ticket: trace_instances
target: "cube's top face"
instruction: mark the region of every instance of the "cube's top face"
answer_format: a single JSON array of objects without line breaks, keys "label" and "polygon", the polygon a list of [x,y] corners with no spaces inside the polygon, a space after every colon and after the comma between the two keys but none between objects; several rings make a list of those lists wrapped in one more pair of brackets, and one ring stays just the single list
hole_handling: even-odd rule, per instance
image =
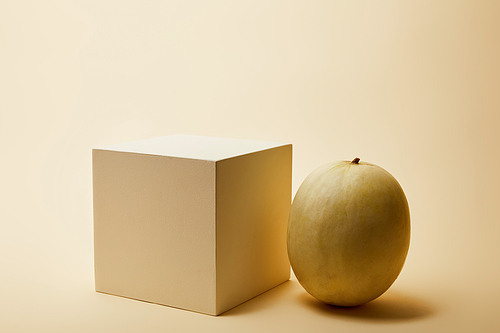
[{"label": "cube's top face", "polygon": [[165,156],[213,161],[218,161],[263,150],[283,146],[288,144],[274,142],[250,140],[221,138],[187,135],[172,135],[168,136],[117,144],[95,148],[105,150]]}]

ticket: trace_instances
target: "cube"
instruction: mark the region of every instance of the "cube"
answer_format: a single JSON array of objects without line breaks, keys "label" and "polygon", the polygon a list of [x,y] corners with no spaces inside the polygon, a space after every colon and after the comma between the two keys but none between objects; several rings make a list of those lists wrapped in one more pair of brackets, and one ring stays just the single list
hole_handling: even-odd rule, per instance
[{"label": "cube", "polygon": [[212,315],[220,314],[288,280],[291,275],[286,247],[287,222],[291,201],[292,145],[272,142],[183,135],[172,135],[163,137],[101,147],[92,149],[94,230],[95,290],[100,292]]}]

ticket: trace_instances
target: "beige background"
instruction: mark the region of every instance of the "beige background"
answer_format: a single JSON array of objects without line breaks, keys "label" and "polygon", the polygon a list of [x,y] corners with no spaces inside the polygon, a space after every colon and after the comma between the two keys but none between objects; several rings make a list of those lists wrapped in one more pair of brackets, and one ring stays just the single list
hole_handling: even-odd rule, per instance
[{"label": "beige background", "polygon": [[[0,136],[1,140],[0,193],[0,331],[5,332],[192,332],[319,331],[491,332],[500,331],[499,202],[500,47],[500,3],[496,1],[120,1],[23,1],[5,0],[0,2]],[[289,142],[294,144],[293,193],[311,170],[331,160],[359,158],[386,167],[401,183],[409,200],[413,224],[411,248],[405,268],[391,290],[377,300],[359,308],[341,309],[324,306],[311,299],[294,279],[217,318],[93,292],[92,208],[91,195],[91,147],[178,133]]]}]

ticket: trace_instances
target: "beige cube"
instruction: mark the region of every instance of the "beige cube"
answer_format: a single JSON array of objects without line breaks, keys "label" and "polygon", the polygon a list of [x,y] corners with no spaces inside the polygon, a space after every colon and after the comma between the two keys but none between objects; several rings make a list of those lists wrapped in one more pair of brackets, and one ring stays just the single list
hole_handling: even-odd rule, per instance
[{"label": "beige cube", "polygon": [[95,285],[96,291],[213,315],[218,315],[260,294],[289,279],[290,271],[286,248],[287,219],[291,202],[292,145],[270,142],[182,135],[174,135],[164,137],[119,144],[93,149],[94,256],[95,260]]}]

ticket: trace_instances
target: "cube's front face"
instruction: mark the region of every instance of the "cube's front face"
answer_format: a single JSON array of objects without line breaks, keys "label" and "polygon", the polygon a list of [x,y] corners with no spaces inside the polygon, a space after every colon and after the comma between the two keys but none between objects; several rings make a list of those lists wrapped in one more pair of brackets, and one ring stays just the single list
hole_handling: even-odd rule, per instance
[{"label": "cube's front face", "polygon": [[216,283],[215,271],[216,267],[216,176],[215,163],[209,161],[94,149],[93,155],[94,237],[95,269],[95,283],[97,291],[190,310],[215,315]]}]

